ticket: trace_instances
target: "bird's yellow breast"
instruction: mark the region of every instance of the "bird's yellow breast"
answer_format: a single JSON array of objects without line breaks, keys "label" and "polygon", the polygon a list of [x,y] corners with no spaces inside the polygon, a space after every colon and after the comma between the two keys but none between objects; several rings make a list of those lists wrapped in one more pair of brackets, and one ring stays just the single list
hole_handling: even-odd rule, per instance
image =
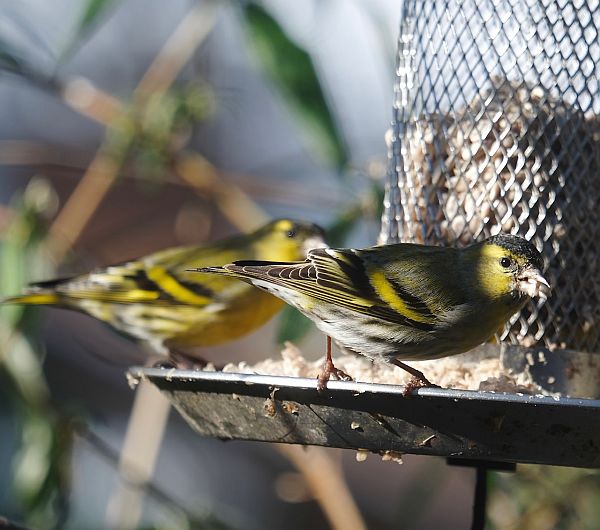
[{"label": "bird's yellow breast", "polygon": [[[219,310],[212,312],[204,310],[201,318],[196,308],[194,314],[190,313],[190,325],[186,330],[176,334],[167,340],[167,345],[184,349],[188,347],[203,347],[221,344],[241,337],[265,324],[280,310],[285,302],[265,292],[251,286],[242,284],[245,290],[237,296],[234,303],[226,305]],[[194,311],[194,308],[185,308],[189,311]]]}]

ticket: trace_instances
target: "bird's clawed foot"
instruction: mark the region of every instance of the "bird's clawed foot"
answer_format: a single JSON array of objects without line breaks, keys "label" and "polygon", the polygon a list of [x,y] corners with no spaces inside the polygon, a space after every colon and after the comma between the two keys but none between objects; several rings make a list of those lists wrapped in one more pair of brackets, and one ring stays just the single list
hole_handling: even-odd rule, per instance
[{"label": "bird's clawed foot", "polygon": [[318,377],[317,390],[321,393],[327,388],[327,384],[332,375],[335,379],[345,381],[352,381],[353,379],[351,376],[342,370],[334,366],[331,351],[331,339],[328,335],[327,340],[327,349],[326,358],[321,372]]},{"label": "bird's clawed foot", "polygon": [[433,384],[425,377],[423,373],[396,359],[393,359],[388,362],[394,365],[401,368],[411,374],[413,376],[406,385],[403,394],[405,396],[411,395],[412,391],[421,388],[440,388],[439,385]]},{"label": "bird's clawed foot", "polygon": [[332,375],[336,380],[348,381],[352,381],[353,379],[351,376],[340,369],[335,367],[331,359],[327,359],[324,364],[321,372],[318,377],[317,390],[322,393],[327,387],[327,384]]},{"label": "bird's clawed foot", "polygon": [[408,396],[415,390],[422,388],[440,388],[440,386],[432,383],[424,377],[420,378],[417,376],[413,375],[409,382],[405,386],[403,393],[404,396]]}]

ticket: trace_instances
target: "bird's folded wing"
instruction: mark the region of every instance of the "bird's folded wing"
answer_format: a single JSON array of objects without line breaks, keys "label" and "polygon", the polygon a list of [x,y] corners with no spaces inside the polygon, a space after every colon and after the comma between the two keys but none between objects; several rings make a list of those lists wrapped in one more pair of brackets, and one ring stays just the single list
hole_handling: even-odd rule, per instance
[{"label": "bird's folded wing", "polygon": [[315,249],[309,252],[308,258],[305,262],[289,263],[271,263],[247,261],[239,261],[224,267],[227,271],[244,276],[259,279],[297,291],[318,300],[326,302],[387,321],[428,331],[434,328],[437,321],[425,303],[412,294],[404,287],[388,278],[380,271],[377,275],[369,274],[362,259],[351,250]]}]

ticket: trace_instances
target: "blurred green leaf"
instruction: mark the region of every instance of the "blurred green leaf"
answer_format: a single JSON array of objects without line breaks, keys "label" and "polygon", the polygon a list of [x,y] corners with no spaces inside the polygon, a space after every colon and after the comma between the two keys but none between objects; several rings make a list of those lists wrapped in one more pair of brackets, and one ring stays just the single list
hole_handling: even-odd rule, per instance
[{"label": "blurred green leaf", "polygon": [[[39,63],[40,56],[36,57],[28,55],[23,50],[16,47],[8,41],[2,36],[0,36],[0,71],[8,72],[22,77],[32,84],[40,86],[46,89],[54,89],[56,82],[51,76],[46,73],[40,68]],[[30,34],[32,31],[20,24],[19,29]],[[44,42],[36,43],[43,51],[47,51],[41,47],[44,46]],[[35,40],[35,34],[31,40]]]},{"label": "blurred green leaf", "polygon": [[49,408],[43,407],[39,409],[27,409],[23,424],[22,443],[13,461],[15,479],[14,486],[25,509],[27,523],[37,528],[62,528],[68,515],[71,468],[71,459],[75,420],[71,417]]},{"label": "blurred green leaf", "polygon": [[[12,209],[15,213],[13,218],[3,237],[0,246],[0,292],[4,295],[10,295],[18,292],[30,281],[35,278],[39,279],[44,276],[45,272],[50,272],[50,266],[44,258],[41,247],[41,243],[46,235],[48,216],[54,214],[58,203],[58,199],[54,190],[47,181],[38,177],[33,177],[22,194],[18,194],[11,202]],[[20,324],[27,309],[22,306],[5,306],[0,309],[4,324],[10,327],[16,327]],[[31,316],[35,311],[29,312]]]},{"label": "blurred green leaf", "polygon": [[12,46],[0,38],[0,69],[16,73],[18,73],[28,68],[24,60]]},{"label": "blurred green leaf", "polygon": [[285,100],[295,115],[302,123],[306,129],[307,135],[314,147],[318,151],[339,168],[344,167],[348,159],[346,147],[328,106],[310,55],[290,39],[275,19],[260,6],[254,3],[246,3],[244,7],[244,18],[250,40],[266,73],[279,88],[284,96]]},{"label": "blurred green leaf", "polygon": [[115,0],[88,0],[86,6],[82,11],[82,15],[78,25],[78,30],[80,34],[91,28],[97,21],[99,16],[105,12],[108,7],[115,3]]},{"label": "blurred green leaf", "polygon": [[287,341],[296,342],[302,339],[310,330],[312,326],[312,322],[306,317],[294,308],[290,306],[286,305],[280,314],[276,338],[278,344],[282,344]]},{"label": "blurred green leaf", "polygon": [[60,56],[59,61],[63,61],[77,48],[80,43],[81,39],[90,34],[99,22],[101,18],[117,0],[87,0],[81,11],[81,16],[78,22],[75,26],[73,34],[64,48]]},{"label": "blurred green leaf", "polygon": [[572,530],[595,529],[599,528],[600,507],[597,502],[600,491],[600,475],[597,470],[582,469],[522,464],[518,466],[516,474],[499,473],[494,477],[488,505],[488,527],[492,530],[525,529]]},{"label": "blurred green leaf", "polygon": [[5,70],[12,71],[20,71],[21,67],[20,61],[8,50],[4,48],[0,45],[0,68]]},{"label": "blurred green leaf", "polygon": [[[27,524],[39,529],[60,528],[68,513],[69,473],[72,431],[69,419],[54,410],[49,401],[49,393],[42,367],[42,354],[35,338],[36,308],[21,308],[15,305],[1,308],[0,339],[3,348],[0,352],[0,373],[10,386],[15,410],[18,414],[21,440],[13,461],[13,487],[22,506]],[[56,211],[58,199],[54,190],[46,180],[34,177],[11,202],[11,220],[0,244],[0,286],[3,293],[10,294],[18,292],[30,279],[44,277],[52,268],[43,251],[43,245],[49,219]]]}]

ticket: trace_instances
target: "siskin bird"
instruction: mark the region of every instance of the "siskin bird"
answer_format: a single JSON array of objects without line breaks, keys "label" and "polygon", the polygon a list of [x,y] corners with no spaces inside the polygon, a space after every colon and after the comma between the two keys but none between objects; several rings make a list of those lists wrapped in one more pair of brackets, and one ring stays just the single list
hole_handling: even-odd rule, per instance
[{"label": "siskin bird", "polygon": [[[239,261],[219,267],[200,268],[198,272],[208,272],[237,277],[279,297],[312,319],[320,329],[345,349],[365,356],[375,361],[383,361],[401,367],[413,375],[414,385],[432,385],[421,372],[407,365],[402,361],[435,359],[464,352],[486,341],[508,321],[530,298],[549,295],[549,285],[541,273],[543,263],[542,256],[530,242],[514,235],[498,235],[463,249],[419,245],[402,243],[363,249],[316,249],[309,252],[306,261],[291,263],[255,261]],[[319,389],[324,388],[330,375],[345,376],[333,366],[329,340],[327,358],[319,380]]]},{"label": "siskin bird", "polygon": [[29,290],[22,295],[4,299],[3,303],[50,305],[81,311],[109,324],[121,332],[148,343],[157,352],[171,355],[176,361],[188,357],[188,349],[195,347],[217,345],[240,337],[264,324],[283,306],[283,302],[269,294],[230,278],[193,274],[186,269],[241,259],[290,261],[304,259],[308,249],[325,246],[323,229],[314,224],[281,219],[271,222],[251,234],[237,236],[206,246],[189,246],[166,249],[132,261],[95,270],[87,274],[32,284]]}]

